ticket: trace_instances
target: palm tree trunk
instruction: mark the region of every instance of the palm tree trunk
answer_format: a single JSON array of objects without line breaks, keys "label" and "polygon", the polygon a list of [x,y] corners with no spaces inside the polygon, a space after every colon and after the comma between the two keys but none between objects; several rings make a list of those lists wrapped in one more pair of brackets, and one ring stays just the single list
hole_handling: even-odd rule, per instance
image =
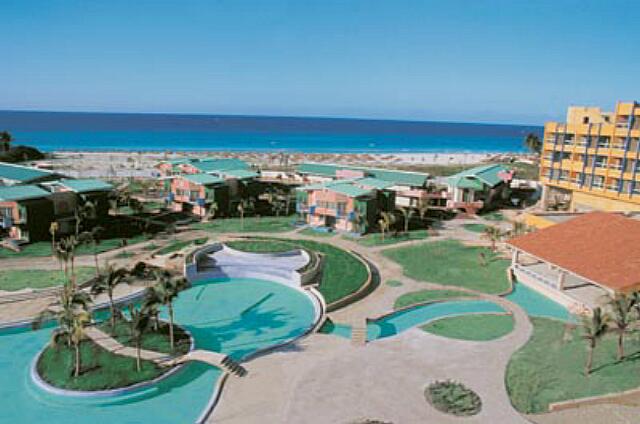
[{"label": "palm tree trunk", "polygon": [[141,343],[139,338],[137,338],[136,343],[136,367],[138,372],[142,371],[141,370]]},{"label": "palm tree trunk", "polygon": [[115,332],[115,327],[116,323],[115,318],[115,305],[113,299],[113,292],[110,290],[108,293],[110,305],[110,317],[112,332],[116,333]]},{"label": "palm tree trunk", "polygon": [[625,356],[624,351],[623,339],[624,337],[624,330],[619,330],[617,348],[617,357],[618,361],[620,361],[625,358],[623,357]]},{"label": "palm tree trunk", "polygon": [[174,348],[174,335],[173,320],[174,320],[172,303],[170,302],[168,305],[169,312],[170,326],[169,330],[170,336],[170,347],[173,352]]},{"label": "palm tree trunk", "polygon": [[589,346],[587,360],[585,367],[585,376],[589,376],[591,372],[593,359],[594,343],[590,341]]},{"label": "palm tree trunk", "polygon": [[74,345],[75,353],[75,364],[74,377],[78,377],[80,372],[80,363],[81,359],[80,354],[79,343],[75,343]]},{"label": "palm tree trunk", "polygon": [[95,242],[94,241],[93,247],[94,259],[95,265],[96,277],[98,277],[100,276],[99,263],[98,259],[97,246]]}]

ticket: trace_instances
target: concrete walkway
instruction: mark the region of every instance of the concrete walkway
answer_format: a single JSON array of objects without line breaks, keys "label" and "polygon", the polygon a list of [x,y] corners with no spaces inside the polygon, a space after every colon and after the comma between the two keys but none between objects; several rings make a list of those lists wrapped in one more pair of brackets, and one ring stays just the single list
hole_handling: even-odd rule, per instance
[{"label": "concrete walkway", "polygon": [[[125,346],[109,335],[94,326],[85,328],[85,335],[104,349],[110,352],[120,355],[135,358],[137,358],[137,351],[135,347]],[[167,354],[149,350],[141,349],[140,354],[141,359],[153,362],[157,364],[162,364],[172,357]]]}]

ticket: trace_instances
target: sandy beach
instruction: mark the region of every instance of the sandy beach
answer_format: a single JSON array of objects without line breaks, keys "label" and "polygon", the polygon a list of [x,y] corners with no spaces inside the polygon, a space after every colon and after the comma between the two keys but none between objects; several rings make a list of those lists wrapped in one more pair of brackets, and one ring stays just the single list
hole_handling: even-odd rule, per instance
[{"label": "sandy beach", "polygon": [[363,153],[346,154],[342,153],[314,153],[276,152],[272,153],[262,152],[208,152],[204,151],[188,152],[129,152],[119,151],[107,152],[66,151],[53,153],[53,158],[42,161],[34,162],[39,166],[45,167],[79,178],[97,177],[112,178],[135,177],[149,177],[153,175],[153,166],[162,160],[170,160],[191,157],[200,157],[239,158],[264,169],[282,169],[303,162],[318,162],[418,170],[422,167],[457,165],[472,165],[490,161],[525,160],[528,156],[520,153],[505,153],[501,154],[489,153]]}]

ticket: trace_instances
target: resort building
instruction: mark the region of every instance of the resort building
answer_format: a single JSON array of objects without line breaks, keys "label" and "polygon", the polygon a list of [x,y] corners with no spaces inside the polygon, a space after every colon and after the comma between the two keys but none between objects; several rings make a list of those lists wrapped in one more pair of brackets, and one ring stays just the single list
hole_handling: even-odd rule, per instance
[{"label": "resort building", "polygon": [[313,226],[363,234],[369,231],[375,224],[381,212],[392,211],[395,207],[395,192],[390,189],[391,183],[369,177],[345,180],[334,180],[303,186],[296,189],[297,211],[307,223]]},{"label": "resort building", "polygon": [[50,198],[52,194],[44,189],[35,185],[16,185],[12,186],[0,186],[0,239],[7,237],[14,240],[22,240],[27,241],[44,239],[49,236],[49,227],[54,218],[53,203]]},{"label": "resort building", "polygon": [[567,307],[575,313],[585,314],[606,301],[606,295],[614,295],[618,293],[626,293],[640,289],[640,220],[624,216],[620,213],[590,212],[535,232],[514,238],[506,242],[512,251],[512,259],[511,272],[517,281],[533,288]]},{"label": "resort building", "polygon": [[389,184],[385,189],[393,191],[395,195],[395,207],[412,207],[417,208],[427,204],[434,206],[446,206],[446,192],[436,190],[432,179],[429,174],[414,172],[362,167],[315,163],[303,163],[296,166],[296,173],[303,184],[328,182],[328,181],[369,177]]},{"label": "resort building", "polygon": [[544,186],[542,198],[542,208],[566,209],[570,211],[589,211],[593,210],[616,211],[640,211],[640,131],[640,105],[636,102],[618,102],[614,112],[604,112],[596,107],[569,107],[565,123],[549,122],[545,124],[540,171],[540,179]]},{"label": "resort building", "polygon": [[54,180],[60,178],[61,176],[53,172],[36,168],[13,164],[0,162],[0,186],[7,186],[21,184],[30,184]]},{"label": "resort building", "polygon": [[491,164],[472,168],[451,176],[447,178],[447,186],[449,194],[449,199],[446,205],[451,209],[458,210],[462,210],[468,213],[473,214],[482,209],[487,210],[498,206],[500,202],[505,200],[509,194],[509,185],[514,176],[514,172],[499,164]]},{"label": "resort building", "polygon": [[206,217],[208,216],[212,206],[214,206],[216,215],[220,210],[221,214],[226,214],[229,210],[229,194],[230,190],[224,179],[205,173],[199,173],[195,174],[186,174],[176,176],[170,179],[170,189],[168,197],[168,201],[175,211],[182,211],[192,213],[201,217]]}]

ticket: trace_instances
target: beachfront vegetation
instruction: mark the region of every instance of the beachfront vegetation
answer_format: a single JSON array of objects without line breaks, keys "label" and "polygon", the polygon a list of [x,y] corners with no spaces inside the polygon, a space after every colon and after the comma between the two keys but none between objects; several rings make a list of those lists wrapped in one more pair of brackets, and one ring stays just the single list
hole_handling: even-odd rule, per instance
[{"label": "beachfront vegetation", "polygon": [[[384,250],[384,255],[400,264],[404,269],[405,275],[418,280],[447,285],[456,286],[491,294],[501,294],[510,290],[510,284],[507,277],[508,260],[499,258],[496,254],[480,247],[468,247],[455,240],[445,240],[440,241]],[[478,259],[481,253],[484,261]]]},{"label": "beachfront vegetation", "polygon": [[480,412],[482,405],[481,399],[477,394],[460,383],[449,381],[438,381],[429,385],[425,390],[425,398],[433,407],[442,412],[458,416],[469,416],[477,414]]},{"label": "beachfront vegetation", "polygon": [[624,339],[623,343],[628,355],[621,361],[617,361],[618,347],[618,338],[616,334],[608,332],[600,336],[593,354],[594,369],[588,374],[584,374],[584,367],[589,355],[589,347],[585,345],[584,327],[544,318],[531,318],[534,328],[533,335],[525,346],[513,355],[508,366],[506,379],[508,391],[514,406],[519,412],[534,413],[546,412],[550,403],[579,398],[618,392],[638,387],[640,383],[640,376],[638,372],[638,362],[640,355],[637,344],[633,341]]},{"label": "beachfront vegetation", "polygon": [[473,296],[471,294],[456,290],[433,290],[425,289],[406,293],[397,298],[394,304],[394,310],[402,309],[413,306],[430,302],[445,300],[449,300],[453,298],[464,298]]},{"label": "beachfront vegetation", "polygon": [[243,232],[285,232],[295,229],[294,222],[296,217],[290,216],[281,216],[279,217],[257,217],[231,218],[222,219],[218,218],[212,221],[196,223],[191,226],[196,229],[218,233]]},{"label": "beachfront vegetation", "polygon": [[[63,285],[65,281],[64,273],[59,270],[23,269],[17,269],[15,270],[4,270],[0,271],[0,290],[13,291],[25,289],[39,289]],[[77,280],[81,283],[89,279],[94,276],[95,272],[93,267],[76,267]]]},{"label": "beachfront vegetation", "polygon": [[228,242],[228,246],[235,249],[252,252],[278,252],[287,251],[297,248],[312,250],[325,255],[325,264],[321,283],[319,289],[329,304],[339,300],[346,296],[355,292],[366,282],[368,275],[366,267],[352,254],[341,249],[328,244],[309,240],[293,240],[289,241],[269,239],[255,239],[251,240],[239,240]]},{"label": "beachfront vegetation", "polygon": [[449,317],[434,321],[420,327],[424,331],[441,336],[456,339],[474,341],[488,341],[500,338],[510,333],[514,327],[514,322],[511,315],[485,314],[475,314],[453,317]]}]

